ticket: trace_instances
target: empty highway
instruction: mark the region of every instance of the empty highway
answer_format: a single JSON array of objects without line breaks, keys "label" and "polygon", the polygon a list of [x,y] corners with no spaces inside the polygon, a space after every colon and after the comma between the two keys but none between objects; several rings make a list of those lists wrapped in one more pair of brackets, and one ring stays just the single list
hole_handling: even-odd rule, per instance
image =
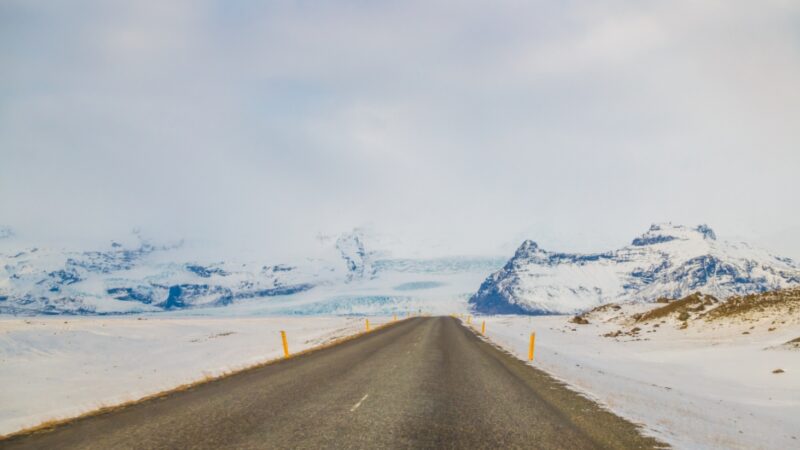
[{"label": "empty highway", "polygon": [[161,397],[45,430],[0,441],[0,448],[15,449],[44,448],[116,449],[235,448],[250,449],[269,448],[462,448],[625,449],[662,447],[656,440],[642,436],[635,426],[571,391],[541,371],[531,367],[488,344],[451,317],[412,318],[343,343]]}]

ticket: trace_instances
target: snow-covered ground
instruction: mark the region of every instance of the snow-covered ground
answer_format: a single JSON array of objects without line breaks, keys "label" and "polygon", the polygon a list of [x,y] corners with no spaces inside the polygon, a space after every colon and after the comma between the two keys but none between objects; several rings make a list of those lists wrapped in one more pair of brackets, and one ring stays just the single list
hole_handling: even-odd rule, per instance
[{"label": "snow-covered ground", "polygon": [[[586,326],[570,323],[567,316],[475,316],[471,322],[477,329],[485,319],[488,339],[524,359],[527,355],[530,331],[537,332],[535,364],[621,415],[643,425],[648,432],[680,448],[800,448],[800,345],[784,345],[800,336],[800,317],[764,317],[755,321],[711,323],[690,319],[688,329],[678,329],[679,322],[669,318],[639,325],[639,333],[627,334],[635,325],[594,313]],[[0,435],[36,425],[44,421],[70,417],[108,405],[114,405],[282,356],[279,329],[287,330],[291,352],[317,346],[335,338],[360,332],[364,327],[364,317],[236,317],[171,315],[162,313],[153,316],[6,318],[0,320]],[[626,305],[629,315],[658,305]],[[372,316],[369,321],[374,326],[387,322],[390,318]],[[615,331],[625,332],[617,337],[602,336]]]},{"label": "snow-covered ground", "polygon": [[[26,319],[0,318],[0,435],[37,425],[45,421],[67,418],[106,406],[116,405],[211,376],[218,375],[283,356],[279,330],[286,330],[291,353],[322,344],[339,337],[364,331],[364,318],[342,317],[272,317],[268,318],[164,317],[44,317]],[[375,326],[388,322],[392,317],[370,317],[370,325]]]},{"label": "snow-covered ground", "polygon": [[[620,415],[643,425],[648,432],[680,448],[769,449],[800,448],[800,349],[782,344],[800,337],[800,322],[791,319],[784,323],[759,322],[716,325],[694,323],[682,331],[669,321],[657,327],[648,326],[635,336],[605,337],[601,335],[620,329],[619,324],[592,320],[588,325],[578,325],[568,322],[568,316],[479,316],[472,318],[472,325],[479,329],[482,320],[486,320],[487,338],[519,357],[527,360],[530,332],[536,331],[535,366],[546,371]],[[781,368],[783,373],[772,373]]]}]

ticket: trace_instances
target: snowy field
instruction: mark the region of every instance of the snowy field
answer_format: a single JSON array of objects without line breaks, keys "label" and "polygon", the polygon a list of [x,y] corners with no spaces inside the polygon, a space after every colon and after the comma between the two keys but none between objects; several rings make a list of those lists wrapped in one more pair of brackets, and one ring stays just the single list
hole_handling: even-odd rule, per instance
[{"label": "snowy field", "polygon": [[[695,324],[682,331],[670,323],[640,332],[638,337],[624,336],[613,338],[601,336],[621,327],[611,323],[571,324],[566,316],[490,316],[472,318],[472,325],[478,329],[485,319],[488,339],[519,357],[527,359],[530,332],[536,331],[535,366],[545,370],[618,414],[644,426],[647,432],[679,448],[776,449],[800,448],[800,349],[782,344],[800,337],[800,324],[790,323],[775,327],[769,323],[749,324],[732,324],[714,327]],[[781,368],[783,373],[772,373]]]},{"label": "snowy field", "polygon": [[[181,317],[166,318],[142,317],[93,318],[89,317],[26,318],[0,318],[0,416],[0,435],[38,425],[44,421],[71,417],[105,406],[111,406],[282,356],[280,329],[287,332],[290,350],[294,352],[323,344],[333,339],[364,331],[364,318],[330,317],[215,318]],[[370,316],[370,324],[374,327],[392,318]]]},{"label": "snowy field", "polygon": [[[680,448],[800,448],[800,345],[784,345],[800,336],[798,319],[775,325],[771,322],[705,325],[697,321],[682,331],[669,321],[656,328],[650,326],[635,335],[602,336],[627,327],[591,316],[589,325],[571,324],[566,316],[477,316],[471,322],[477,329],[485,319],[488,339],[520,357],[526,359],[530,332],[537,332],[536,365],[623,416],[643,425],[648,432]],[[291,352],[317,346],[336,338],[363,331],[364,317],[164,317],[63,317],[18,319],[0,318],[0,402],[0,434],[6,434],[50,420],[70,417],[105,406],[117,404],[282,356],[279,329],[287,330]],[[373,327],[391,320],[385,317],[369,317]]]}]

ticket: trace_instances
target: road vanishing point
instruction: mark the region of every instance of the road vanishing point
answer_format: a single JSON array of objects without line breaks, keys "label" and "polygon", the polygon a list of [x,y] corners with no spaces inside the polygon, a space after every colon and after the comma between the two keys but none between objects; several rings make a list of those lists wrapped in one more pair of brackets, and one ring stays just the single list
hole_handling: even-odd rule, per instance
[{"label": "road vanishing point", "polygon": [[637,427],[569,389],[545,373],[492,346],[452,317],[417,317],[398,322],[337,345],[293,357],[170,394],[31,433],[14,436],[0,442],[2,449],[229,449],[416,448],[637,449],[664,448],[662,443],[641,434]]}]

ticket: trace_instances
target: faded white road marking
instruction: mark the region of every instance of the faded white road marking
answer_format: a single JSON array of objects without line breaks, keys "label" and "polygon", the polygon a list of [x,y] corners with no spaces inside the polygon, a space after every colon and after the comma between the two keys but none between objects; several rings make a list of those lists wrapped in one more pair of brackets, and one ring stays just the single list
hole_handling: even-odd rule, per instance
[{"label": "faded white road marking", "polygon": [[365,394],[363,398],[356,403],[350,410],[352,412],[354,412],[362,403],[368,396],[368,394]]}]

